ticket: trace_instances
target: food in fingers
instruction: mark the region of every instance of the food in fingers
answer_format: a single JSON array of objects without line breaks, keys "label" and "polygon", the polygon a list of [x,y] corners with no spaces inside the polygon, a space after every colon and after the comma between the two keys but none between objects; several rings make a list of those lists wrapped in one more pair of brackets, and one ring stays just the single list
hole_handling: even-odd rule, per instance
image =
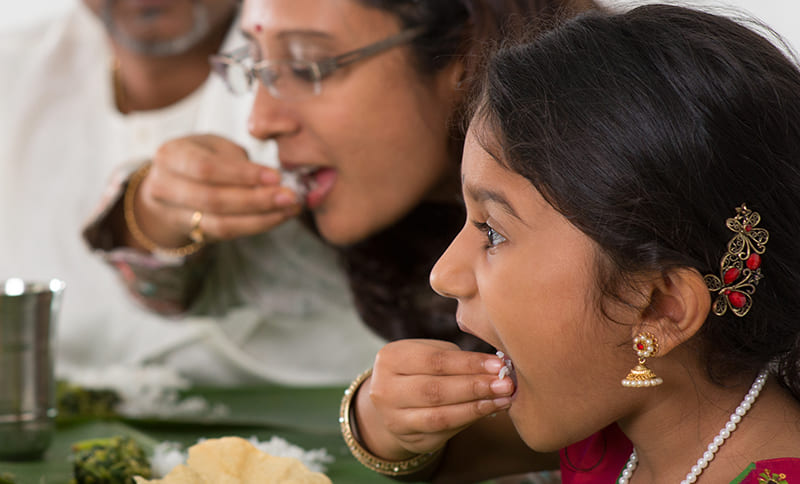
[{"label": "food in fingers", "polygon": [[508,376],[516,386],[516,371],[515,373],[512,360],[505,355],[502,351],[497,351],[496,356],[502,360],[503,364],[498,373],[498,377],[501,381]]},{"label": "food in fingers", "polygon": [[313,177],[309,176],[311,172],[311,167],[301,167],[297,169],[291,170],[281,169],[281,185],[290,189],[297,194],[297,198],[301,203],[305,203],[306,197],[310,191],[314,188],[315,182]]},{"label": "food in fingers", "polygon": [[297,200],[302,204],[305,204],[308,193],[315,187],[315,183],[314,179],[311,175],[315,168],[311,166],[305,166],[289,167],[277,164],[271,161],[275,158],[273,152],[274,148],[272,144],[268,144],[258,148],[251,158],[254,163],[276,169],[280,175],[280,185],[290,189],[295,192]]}]

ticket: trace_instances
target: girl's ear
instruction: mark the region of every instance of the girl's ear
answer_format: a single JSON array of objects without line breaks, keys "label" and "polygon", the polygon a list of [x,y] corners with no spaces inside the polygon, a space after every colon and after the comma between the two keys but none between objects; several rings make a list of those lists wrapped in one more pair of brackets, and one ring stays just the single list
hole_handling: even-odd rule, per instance
[{"label": "girl's ear", "polygon": [[658,355],[663,356],[679,345],[688,340],[698,332],[705,322],[709,314],[711,305],[711,296],[702,276],[697,270],[688,268],[670,269],[651,282],[649,290],[649,300],[640,317],[640,324],[633,327],[632,337],[642,332],[650,332],[658,337],[659,345]]}]

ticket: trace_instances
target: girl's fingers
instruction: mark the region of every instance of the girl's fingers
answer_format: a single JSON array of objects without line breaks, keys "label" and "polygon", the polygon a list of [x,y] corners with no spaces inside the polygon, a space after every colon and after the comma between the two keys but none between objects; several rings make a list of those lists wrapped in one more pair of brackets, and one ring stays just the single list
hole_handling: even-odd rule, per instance
[{"label": "girl's fingers", "polygon": [[454,434],[480,419],[506,409],[511,405],[511,397],[502,397],[494,399],[480,400],[456,405],[410,409],[395,412],[392,418],[387,419],[387,426],[389,430],[400,438],[410,438],[414,436],[422,436],[432,434]]},{"label": "girl's fingers", "polygon": [[510,378],[498,379],[496,375],[466,375],[444,376],[412,375],[414,376],[399,376],[390,381],[384,381],[379,377],[373,379],[370,389],[370,396],[377,406],[403,409],[450,406],[510,396],[514,390],[514,386]]},{"label": "girl's fingers", "polygon": [[503,366],[503,362],[495,356],[482,353],[463,351],[453,344],[441,341],[429,340],[401,340],[386,345],[378,354],[375,361],[375,368],[381,370],[388,369],[390,373],[395,373],[401,375],[462,375],[497,374]]}]

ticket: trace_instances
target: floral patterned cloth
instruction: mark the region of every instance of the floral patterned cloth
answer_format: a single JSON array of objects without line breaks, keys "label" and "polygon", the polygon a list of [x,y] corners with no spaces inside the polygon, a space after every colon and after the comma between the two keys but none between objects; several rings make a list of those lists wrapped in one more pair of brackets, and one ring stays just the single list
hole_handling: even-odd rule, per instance
[{"label": "floral patterned cloth", "polygon": [[800,458],[779,458],[769,460],[759,461],[750,465],[737,479],[733,480],[731,484],[791,484],[800,483]]}]

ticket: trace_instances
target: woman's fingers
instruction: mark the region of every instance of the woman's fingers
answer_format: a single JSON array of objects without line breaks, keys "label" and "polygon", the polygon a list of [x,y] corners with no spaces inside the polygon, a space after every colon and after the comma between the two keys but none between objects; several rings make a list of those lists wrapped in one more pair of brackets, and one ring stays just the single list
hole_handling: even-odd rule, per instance
[{"label": "woman's fingers", "polygon": [[262,214],[218,216],[214,214],[204,214],[200,224],[200,228],[208,240],[228,240],[240,237],[254,235],[268,231],[300,213],[300,207],[296,207],[293,211],[289,210],[281,212],[271,212]]},{"label": "woman's fingers", "polygon": [[300,201],[293,191],[280,185],[280,174],[277,170],[251,162],[240,146],[222,137],[211,135],[194,135],[170,141],[161,146],[154,156],[151,168],[137,191],[134,211],[140,229],[156,244],[165,247],[174,247],[186,244],[192,230],[199,229],[206,241],[229,239],[262,233],[299,214],[301,207]]},{"label": "woman's fingers", "polygon": [[219,137],[207,135],[184,138],[168,142],[161,146],[154,156],[152,173],[157,176],[161,170],[174,177],[184,178],[205,184],[220,185],[254,186],[279,183],[280,175],[276,170],[251,162],[242,148],[231,142]]},{"label": "woman's fingers", "polygon": [[276,185],[259,185],[253,186],[231,185],[212,185],[177,176],[167,175],[160,178],[155,177],[143,188],[145,197],[150,197],[167,207],[181,208],[189,210],[198,210],[207,215],[258,215],[273,211],[282,211],[299,204],[296,194],[287,188]]},{"label": "woman's fingers", "polygon": [[183,243],[192,227],[193,213],[202,213],[199,228],[207,241],[223,240],[265,232],[299,213],[301,208],[299,199],[293,191],[279,185],[280,175],[276,170],[251,163],[241,147],[223,138],[210,135],[185,137],[165,143],[157,152],[151,170],[141,186],[139,196],[142,200],[138,216],[142,218],[141,225],[156,239],[172,244]]}]

